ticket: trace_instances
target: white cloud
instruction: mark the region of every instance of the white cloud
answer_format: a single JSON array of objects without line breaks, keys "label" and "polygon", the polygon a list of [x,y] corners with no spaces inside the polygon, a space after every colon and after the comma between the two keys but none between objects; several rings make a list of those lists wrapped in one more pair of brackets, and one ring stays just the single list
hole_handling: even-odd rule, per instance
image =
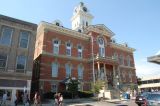
[{"label": "white cloud", "polygon": [[156,55],[160,55],[160,50],[155,54]]},{"label": "white cloud", "polygon": [[160,75],[160,65],[155,64],[148,62],[147,63],[147,59],[140,59],[139,61],[135,62],[136,64],[136,73],[138,77],[146,76],[159,75]]}]

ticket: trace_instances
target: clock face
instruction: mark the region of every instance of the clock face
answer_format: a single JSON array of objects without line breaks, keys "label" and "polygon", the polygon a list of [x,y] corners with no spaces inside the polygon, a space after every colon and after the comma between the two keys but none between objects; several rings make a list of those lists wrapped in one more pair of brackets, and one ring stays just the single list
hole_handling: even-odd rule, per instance
[{"label": "clock face", "polygon": [[86,12],[87,12],[87,8],[85,7],[83,7],[83,11]]}]

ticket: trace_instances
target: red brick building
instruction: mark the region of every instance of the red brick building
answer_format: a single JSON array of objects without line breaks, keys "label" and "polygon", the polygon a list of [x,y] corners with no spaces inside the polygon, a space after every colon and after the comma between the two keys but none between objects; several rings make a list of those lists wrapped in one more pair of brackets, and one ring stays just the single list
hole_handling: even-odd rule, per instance
[{"label": "red brick building", "polygon": [[91,90],[91,82],[99,79],[105,81],[106,90],[111,89],[118,84],[124,87],[132,84],[136,84],[136,77],[134,59],[133,53],[135,49],[128,47],[127,44],[117,44],[113,39],[114,33],[103,24],[93,25],[91,24],[93,17],[89,12],[86,6],[82,2],[74,9],[74,13],[72,19],[72,29],[65,28],[60,21],[55,21],[54,23],[42,22],[38,25],[37,33],[35,51],[35,63],[33,73],[33,79],[32,88],[36,88],[34,90],[42,89],[44,93],[49,91],[56,92],[60,92],[65,90],[64,80],[69,77],[74,77],[80,79],[81,83],[78,88],[81,90]]}]

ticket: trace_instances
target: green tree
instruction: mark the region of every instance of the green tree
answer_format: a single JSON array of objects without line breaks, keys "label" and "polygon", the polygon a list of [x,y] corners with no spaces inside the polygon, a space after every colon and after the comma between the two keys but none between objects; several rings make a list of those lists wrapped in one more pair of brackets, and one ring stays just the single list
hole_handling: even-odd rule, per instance
[{"label": "green tree", "polygon": [[75,95],[75,93],[76,95],[78,91],[78,87],[79,81],[77,79],[73,78],[69,78],[67,84],[66,82],[67,87],[67,91],[71,93],[72,95],[72,100],[73,98]]},{"label": "green tree", "polygon": [[100,80],[98,80],[94,83],[92,83],[92,92],[96,94],[98,94],[100,90],[101,90],[104,85],[104,81]]}]

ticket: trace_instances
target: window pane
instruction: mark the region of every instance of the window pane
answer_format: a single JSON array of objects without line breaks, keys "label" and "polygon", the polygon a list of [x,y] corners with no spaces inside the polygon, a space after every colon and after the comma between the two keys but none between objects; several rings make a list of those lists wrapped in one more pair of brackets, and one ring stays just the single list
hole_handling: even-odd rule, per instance
[{"label": "window pane", "polygon": [[57,63],[53,63],[52,66],[52,77],[57,77],[58,75],[58,64]]},{"label": "window pane", "polygon": [[55,54],[59,54],[59,41],[58,40],[54,40],[53,45],[53,53]]},{"label": "window pane", "polygon": [[4,69],[6,67],[7,55],[4,55],[0,54],[0,69]]},{"label": "window pane", "polygon": [[29,32],[24,31],[20,33],[20,47],[25,48],[29,47],[28,46],[29,36]]},{"label": "window pane", "polygon": [[78,79],[83,79],[83,71],[81,66],[79,66],[78,69]]},{"label": "window pane", "polygon": [[70,65],[67,64],[66,67],[66,76],[67,78],[71,76],[71,69]]},{"label": "window pane", "polygon": [[57,85],[52,85],[52,92],[57,92]]},{"label": "window pane", "polygon": [[71,56],[71,50],[67,48],[66,50],[66,54],[69,56]]},{"label": "window pane", "polygon": [[82,52],[79,51],[78,53],[78,57],[82,58]]},{"label": "window pane", "polygon": [[54,47],[54,54],[58,54],[59,52],[59,47],[55,46]]},{"label": "window pane", "polygon": [[8,27],[3,27],[2,32],[1,40],[1,44],[8,45],[10,45],[11,39],[11,37],[13,29]]},{"label": "window pane", "polygon": [[24,70],[25,68],[26,60],[26,56],[18,56],[17,61],[17,69],[20,69]]}]

